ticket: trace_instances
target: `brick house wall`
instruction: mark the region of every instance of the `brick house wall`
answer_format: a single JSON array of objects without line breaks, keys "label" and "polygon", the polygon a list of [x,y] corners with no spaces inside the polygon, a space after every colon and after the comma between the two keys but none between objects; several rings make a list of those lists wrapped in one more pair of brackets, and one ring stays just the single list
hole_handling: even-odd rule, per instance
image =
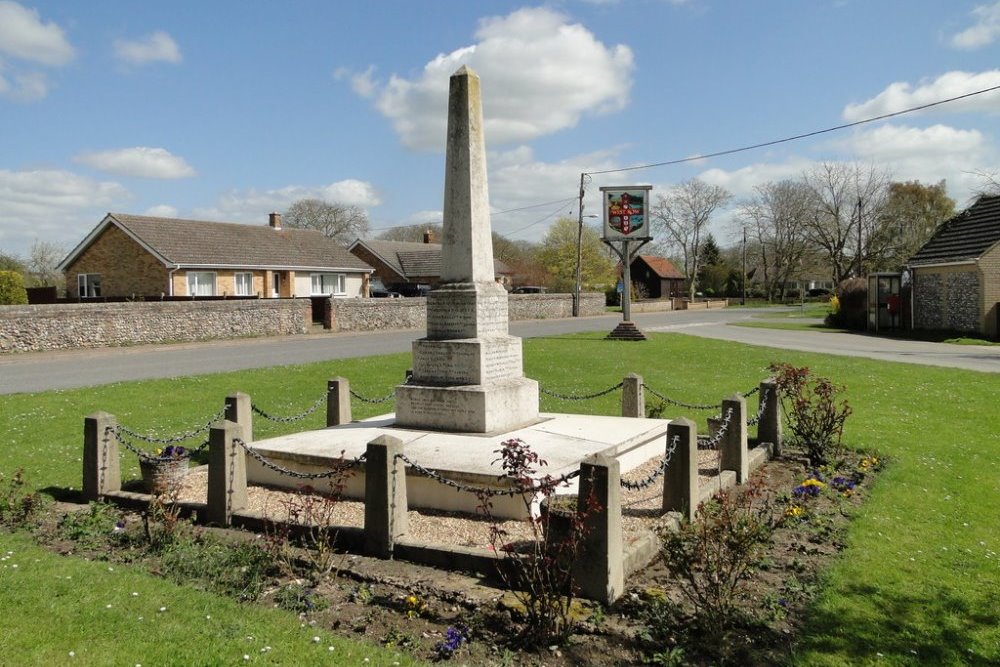
[{"label": "brick house wall", "polygon": [[265,292],[265,272],[261,271],[237,270],[190,269],[181,269],[173,273],[172,278],[173,291],[172,296],[189,296],[187,272],[211,272],[216,274],[216,295],[220,296],[227,295],[236,295],[235,274],[248,272],[252,273],[252,295],[258,295],[265,299],[271,296],[269,292]]},{"label": "brick house wall", "polygon": [[395,283],[403,282],[405,280],[398,273],[387,265],[376,255],[363,246],[359,244],[351,250],[351,253],[370,266],[375,270],[371,278],[378,279],[387,287]]},{"label": "brick house wall", "polygon": [[982,279],[982,310],[983,316],[982,329],[987,337],[996,340],[1000,340],[1000,297],[1000,243],[998,243],[980,257],[978,264]]},{"label": "brick house wall", "polygon": [[115,226],[109,226],[66,270],[67,294],[72,297],[77,296],[77,275],[99,273],[101,277],[101,294],[108,297],[159,296],[168,292],[168,269],[134,240]]}]

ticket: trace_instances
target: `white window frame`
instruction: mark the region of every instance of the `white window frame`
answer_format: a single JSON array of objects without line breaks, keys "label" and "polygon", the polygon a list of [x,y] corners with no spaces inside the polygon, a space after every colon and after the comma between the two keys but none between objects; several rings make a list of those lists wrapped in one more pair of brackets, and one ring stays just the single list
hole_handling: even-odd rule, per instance
[{"label": "white window frame", "polygon": [[310,273],[311,285],[311,294],[315,296],[325,295],[336,296],[346,296],[346,274],[342,273]]},{"label": "white window frame", "polygon": [[81,298],[96,298],[101,296],[101,273],[81,273],[77,275],[78,289],[78,296]]},{"label": "white window frame", "polygon": [[[216,272],[208,271],[188,271],[186,275],[187,281],[187,290],[189,296],[215,296],[217,293],[217,276]],[[200,284],[203,279],[210,284],[210,289],[209,293],[199,293]]]},{"label": "white window frame", "polygon": [[[253,286],[253,272],[234,272],[234,291],[237,296],[250,296],[254,295]],[[241,291],[241,279],[245,281],[246,283]]]}]

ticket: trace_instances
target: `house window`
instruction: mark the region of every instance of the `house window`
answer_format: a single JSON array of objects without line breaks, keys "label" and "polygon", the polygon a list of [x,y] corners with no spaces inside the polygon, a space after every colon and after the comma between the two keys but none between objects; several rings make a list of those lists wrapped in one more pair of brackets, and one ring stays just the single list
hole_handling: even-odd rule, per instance
[{"label": "house window", "polygon": [[326,273],[320,274],[311,274],[311,293],[314,295],[346,295],[346,274],[330,274]]},{"label": "house window", "polygon": [[93,274],[78,274],[78,295],[82,298],[101,297],[101,274]]},{"label": "house window", "polygon": [[187,272],[188,296],[215,296],[216,274],[213,272]]},{"label": "house window", "polygon": [[238,272],[234,274],[235,284],[235,294],[239,296],[249,296],[253,295],[253,274],[250,272]]}]

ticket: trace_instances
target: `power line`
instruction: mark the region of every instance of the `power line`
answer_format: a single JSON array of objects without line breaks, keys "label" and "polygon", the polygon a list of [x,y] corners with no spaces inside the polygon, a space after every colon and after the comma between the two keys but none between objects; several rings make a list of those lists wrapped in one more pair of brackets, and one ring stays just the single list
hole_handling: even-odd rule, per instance
[{"label": "power line", "polygon": [[853,127],[890,118],[930,108],[963,99],[990,92],[1000,90],[1000,85],[937,101],[857,121],[806,133],[732,149],[701,155],[655,163],[598,171],[586,172],[587,175],[607,174],[680,164],[738,153],[798,140]]}]

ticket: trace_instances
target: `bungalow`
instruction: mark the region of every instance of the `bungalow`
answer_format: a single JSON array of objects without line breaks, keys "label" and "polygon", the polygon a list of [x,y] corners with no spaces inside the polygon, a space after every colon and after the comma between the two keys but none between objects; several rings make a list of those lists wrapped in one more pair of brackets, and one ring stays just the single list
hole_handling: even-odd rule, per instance
[{"label": "bungalow", "polygon": [[229,296],[294,297],[328,295],[339,297],[366,297],[372,268],[317,230],[282,229],[280,213],[270,213],[269,226],[240,224],[108,213],[57,267],[66,275],[69,295],[83,299],[105,297],[160,298],[167,296]]},{"label": "bungalow", "polygon": [[[357,239],[347,250],[375,270],[372,281],[390,289],[413,287],[417,285],[436,286],[440,281],[442,254],[442,245],[432,242],[431,232],[424,232],[423,242],[407,242]],[[502,261],[494,259],[495,279],[509,289],[511,271]]]},{"label": "bungalow", "polygon": [[970,207],[943,223],[929,240],[907,262],[912,284],[912,321],[914,329],[933,329],[972,332],[990,338],[1000,338],[1000,230],[1000,195],[984,196],[978,198]]}]

